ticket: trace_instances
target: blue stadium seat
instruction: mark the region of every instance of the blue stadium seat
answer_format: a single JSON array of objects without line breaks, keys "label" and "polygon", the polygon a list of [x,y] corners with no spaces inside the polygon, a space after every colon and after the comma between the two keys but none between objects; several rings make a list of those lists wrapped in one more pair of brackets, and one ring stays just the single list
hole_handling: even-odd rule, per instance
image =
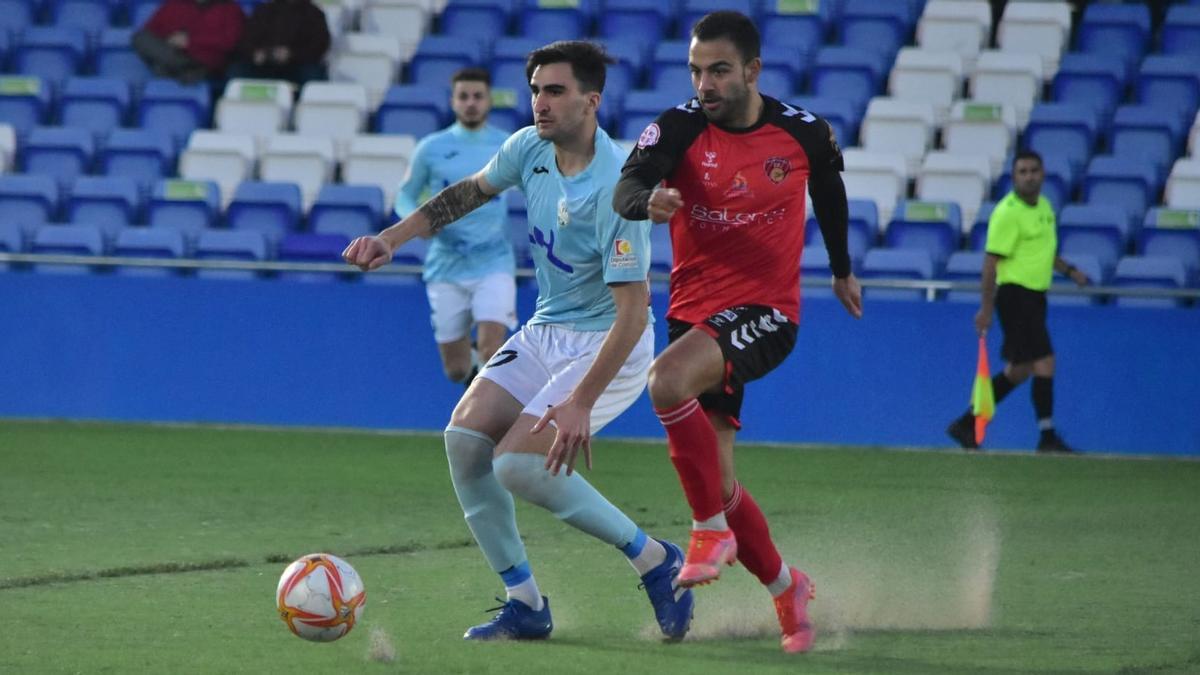
[{"label": "blue stadium seat", "polygon": [[[835,297],[828,281],[831,274],[828,251],[821,245],[811,246],[806,245],[801,253],[800,268],[802,293],[803,299],[816,298],[831,298]],[[821,280],[816,283],[805,283],[802,277],[812,277]]]},{"label": "blue stadium seat", "polygon": [[[1043,154],[1045,178],[1042,189],[1042,193],[1052,205],[1056,212],[1069,202],[1080,180],[1081,171],[1075,169],[1067,158],[1058,154]],[[1011,157],[1005,161],[1004,170],[994,187],[992,196],[997,201],[1004,198],[1012,189],[1011,176],[1012,162]]]},{"label": "blue stadium seat", "polygon": [[[25,251],[26,229],[19,224],[11,221],[0,220],[0,252],[11,253],[21,253]],[[0,270],[7,269],[7,264],[0,264]]]},{"label": "blue stadium seat", "polygon": [[[105,244],[103,234],[97,226],[86,224],[64,224],[60,225],[42,225],[35,230],[30,253],[84,256],[99,256],[105,254]],[[71,275],[87,274],[91,272],[91,266],[50,263],[35,263],[30,267],[41,273],[47,273]]]},{"label": "blue stadium seat", "polygon": [[491,66],[493,101],[493,108],[488,122],[500,127],[513,130],[530,124],[532,119],[532,104],[529,87],[526,77],[524,60],[506,58],[502,60],[494,59]]},{"label": "blue stadium seat", "polygon": [[1149,160],[1157,167],[1159,179],[1165,177],[1167,169],[1177,157],[1182,149],[1185,131],[1182,118],[1169,108],[1144,104],[1120,106],[1115,112],[1109,138],[1109,152],[1117,157]]},{"label": "blue stadium seat", "polygon": [[1183,263],[1188,275],[1189,285],[1200,285],[1200,223],[1200,211],[1153,208],[1147,214],[1137,242],[1137,251],[1139,255],[1176,257]]},{"label": "blue stadium seat", "polygon": [[226,221],[231,230],[251,229],[263,232],[273,244],[278,242],[283,236],[297,230],[300,218],[302,198],[299,186],[289,182],[269,182],[245,181],[239,184],[226,212]]},{"label": "blue stadium seat", "polygon": [[174,175],[176,154],[174,143],[170,135],[163,131],[142,129],[116,129],[111,134],[99,154],[97,172],[108,175],[128,177],[136,181],[143,192],[148,192],[156,181],[164,177]]},{"label": "blue stadium seat", "polygon": [[[334,233],[294,233],[286,235],[280,242],[277,258],[281,261],[293,262],[334,263],[344,264],[341,255],[350,242],[349,238],[342,234]],[[327,272],[281,271],[278,276],[281,280],[311,282],[328,282],[342,279],[345,275]],[[352,268],[346,266],[347,272]]]},{"label": "blue stadium seat", "polygon": [[883,55],[846,47],[828,46],[822,48],[817,52],[810,78],[811,90],[814,95],[848,99],[855,103],[857,111],[863,111],[869,99],[881,93],[881,84],[885,67]]},{"label": "blue stadium seat", "polygon": [[673,250],[670,235],[670,226],[666,224],[654,224],[650,230],[650,270],[669,274],[673,266]]},{"label": "blue stadium seat", "polygon": [[975,222],[968,234],[968,249],[972,251],[984,251],[986,244],[986,239],[988,224],[991,214],[995,207],[996,202],[988,200],[982,203],[976,214]]},{"label": "blue stadium seat", "polygon": [[1149,8],[1144,4],[1121,4],[1095,3],[1086,7],[1076,33],[1076,47],[1078,51],[1091,54],[1111,54],[1121,58],[1128,68],[1140,61],[1146,51],[1150,36],[1151,20]]},{"label": "blue stadium seat", "polygon": [[[1081,271],[1088,277],[1091,285],[1100,285],[1106,283],[1107,278],[1099,258],[1094,255],[1078,252],[1063,252],[1063,259]],[[1047,299],[1047,303],[1055,305],[1094,305],[1101,303],[1101,297],[1097,295],[1092,295],[1065,293],[1049,293]],[[1055,271],[1052,280],[1052,288],[1059,289],[1075,289],[1077,285],[1067,277]]]},{"label": "blue stadium seat", "polygon": [[62,187],[66,188],[79,176],[89,172],[93,163],[95,146],[90,130],[65,127],[37,127],[31,130],[22,148],[24,171],[29,173],[55,176]]},{"label": "blue stadium seat", "polygon": [[516,14],[517,34],[529,37],[540,38],[548,42],[551,36],[555,39],[579,39],[589,34],[592,22],[597,10],[594,3],[587,0],[579,0],[573,3],[567,2],[528,3]]},{"label": "blue stadium seat", "polygon": [[379,230],[383,221],[384,207],[383,203],[384,197],[382,190],[376,186],[360,185],[328,184],[322,187],[309,213],[309,225],[313,232],[325,234],[339,234],[349,238],[372,234]]},{"label": "blue stadium seat", "polygon": [[509,8],[499,3],[483,2],[450,2],[443,11],[439,19],[439,34],[481,41],[491,42],[506,33],[510,21]]},{"label": "blue stadium seat", "polygon": [[0,222],[11,222],[27,227],[57,220],[60,205],[60,189],[56,179],[51,175],[0,175]]},{"label": "blue stadium seat", "polygon": [[93,59],[93,63],[96,74],[101,77],[117,78],[125,81],[140,91],[144,84],[153,77],[151,71],[132,48],[131,43],[134,28],[109,28],[102,31],[99,36]]},{"label": "blue stadium seat", "polygon": [[194,129],[210,127],[212,112],[210,88],[207,83],[184,85],[169,79],[155,78],[146,82],[137,111],[137,125],[145,129],[164,131],[170,135],[177,150],[185,145],[188,137]]},{"label": "blue stadium seat", "polygon": [[154,0],[132,0],[132,1],[127,11],[129,19],[129,25],[135,28],[139,28],[143,26],[157,10],[160,4]]},{"label": "blue stadium seat", "polygon": [[692,83],[689,65],[672,63],[652,67],[650,75],[651,88],[671,94],[681,100],[685,100],[696,95]]},{"label": "blue stadium seat", "polygon": [[[847,241],[848,251],[853,265],[856,269],[864,258],[867,251],[877,244],[880,229],[879,224],[878,208],[874,200],[866,199],[848,199],[849,211]],[[814,214],[810,213],[806,223],[806,246],[825,247],[822,233]]]},{"label": "blue stadium seat", "polygon": [[1088,167],[1082,190],[1083,201],[1093,204],[1105,204],[1121,208],[1132,224],[1140,225],[1148,206],[1157,201],[1161,183],[1157,167],[1148,160],[1108,156],[1100,156],[1093,159]]},{"label": "blue stadium seat", "polygon": [[446,88],[409,85],[396,85],[388,89],[376,115],[375,130],[380,133],[391,134],[412,134],[418,138],[449,125],[450,116],[449,93]]},{"label": "blue stadium seat", "polygon": [[754,19],[758,3],[753,0],[683,0],[677,23],[676,38],[690,40],[693,25],[706,14],[719,10],[735,10]]},{"label": "blue stadium seat", "polygon": [[769,8],[762,16],[759,25],[763,45],[793,45],[808,51],[814,51],[824,44],[831,24],[830,15],[830,2],[819,2],[816,12],[786,13],[778,12],[779,7]]},{"label": "blue stadium seat", "polygon": [[522,37],[504,36],[497,39],[493,45],[491,63],[493,64],[500,61],[512,61],[519,62],[523,66],[529,53],[534,50],[546,44],[546,40],[536,37]]},{"label": "blue stadium seat", "polygon": [[428,35],[422,39],[406,70],[406,82],[438,87],[446,87],[455,71],[464,67],[484,65],[485,44],[468,36],[456,35]]},{"label": "blue stadium seat", "polygon": [[839,28],[842,45],[878,52],[887,57],[889,64],[894,59],[900,47],[910,40],[914,19],[911,6],[905,2],[879,2],[875,0],[847,0],[843,8]]},{"label": "blue stadium seat", "polygon": [[91,224],[98,226],[111,239],[118,230],[140,222],[143,200],[137,183],[133,179],[114,176],[82,176],[76,180],[66,204],[66,221]]},{"label": "blue stadium seat", "polygon": [[[166,259],[180,259],[186,255],[185,235],[180,231],[160,228],[129,227],[117,232],[113,247],[113,255],[123,257]],[[178,268],[122,265],[115,269],[116,274],[124,276],[159,277],[177,276],[180,272]]]},{"label": "blue stadium seat", "polygon": [[31,129],[48,121],[52,97],[51,88],[48,83],[40,78],[24,76],[2,76],[0,80],[0,119],[14,128],[19,139],[23,139]]},{"label": "blue stadium seat", "polygon": [[900,204],[886,230],[884,237],[885,246],[898,249],[923,249],[930,254],[935,272],[940,270],[951,253],[959,248],[962,232],[960,207],[957,203],[908,200]]},{"label": "blue stadium seat", "polygon": [[13,59],[14,70],[18,73],[40,77],[57,87],[68,78],[79,72],[81,65],[85,62],[87,41],[83,31],[74,27],[44,26],[32,26],[23,31],[20,42],[16,47]]},{"label": "blue stadium seat", "polygon": [[1178,55],[1186,54],[1200,56],[1200,5],[1191,5],[1173,4],[1167,10],[1161,30],[1161,44],[1162,50],[1165,54]]},{"label": "blue stadium seat", "polygon": [[[934,264],[929,252],[923,249],[901,249],[875,248],[868,252],[863,262],[860,277],[867,278],[916,279],[932,279],[934,275]],[[924,300],[927,292],[922,289],[886,289],[874,288],[865,292],[871,299]]]},{"label": "blue stadium seat", "polygon": [[[1181,288],[1185,286],[1187,275],[1183,263],[1177,258],[1165,256],[1126,256],[1118,262],[1112,281],[1112,285],[1130,288]],[[1142,298],[1117,296],[1116,305],[1131,307],[1174,307],[1183,305],[1181,300],[1169,298]]]},{"label": "blue stadium seat", "polygon": [[61,97],[59,117],[60,124],[71,127],[84,128],[92,132],[97,142],[101,142],[115,129],[124,125],[130,110],[130,86],[123,80],[98,77],[72,77],[66,81]]},{"label": "blue stadium seat", "polygon": [[801,95],[794,98],[792,102],[825,119],[832,127],[840,145],[844,147],[849,147],[857,145],[859,128],[863,117],[863,110],[857,106],[856,102],[843,98],[832,96],[823,96]]},{"label": "blue stadium seat", "polygon": [[1059,69],[1052,82],[1052,99],[1059,102],[1071,102],[1092,107],[1097,113],[1101,131],[1107,128],[1112,112],[1123,99],[1125,87],[1128,81],[1128,69],[1118,56],[1102,53],[1081,54],[1071,53],[1063,55]]},{"label": "blue stadium seat", "polygon": [[[951,281],[972,282],[978,284],[981,279],[981,275],[985,254],[981,251],[956,251],[949,256],[940,278]],[[953,302],[979,303],[981,293],[977,290],[951,290],[946,292],[945,300]]]},{"label": "blue stadium seat", "polygon": [[597,34],[606,40],[613,39],[623,39],[646,45],[652,45],[662,40],[666,34],[669,23],[673,17],[671,2],[647,3],[643,0],[604,0],[604,10],[598,14]]},{"label": "blue stadium seat", "polygon": [[174,180],[162,180],[155,184],[147,205],[146,221],[150,227],[178,230],[189,237],[194,237],[217,223],[220,211],[220,197],[218,185],[212,181]]},{"label": "blue stadium seat", "polygon": [[1037,103],[1032,109],[1029,121],[1024,132],[1023,145],[1045,155],[1055,154],[1063,156],[1070,162],[1075,173],[1083,169],[1095,151],[1098,137],[1098,124],[1096,112],[1088,106],[1075,103]]},{"label": "blue stadium seat", "polygon": [[619,137],[627,139],[637,139],[645,128],[663,112],[670,108],[685,102],[685,99],[673,93],[656,90],[635,90],[627,93],[624,100],[623,121]]},{"label": "blue stadium seat", "polygon": [[84,32],[88,40],[94,42],[100,31],[108,27],[112,22],[115,7],[118,3],[107,0],[47,0],[46,4],[49,23],[59,26],[72,27],[77,28]]},{"label": "blue stadium seat", "polygon": [[[268,259],[268,242],[264,232],[252,230],[228,230],[210,229],[200,232],[196,240],[193,257],[202,260],[225,260],[254,262]],[[214,269],[196,269],[196,276],[203,278],[236,279],[255,279],[256,273],[252,270]]]},{"label": "blue stadium seat", "polygon": [[0,32],[11,38],[17,38],[26,28],[36,24],[36,8],[35,3],[25,0],[0,0]]},{"label": "blue stadium seat", "polygon": [[1179,118],[1191,123],[1200,105],[1200,52],[1186,56],[1168,56],[1153,54],[1146,57],[1141,66],[1136,82],[1136,96],[1138,101],[1162,109],[1173,109]]},{"label": "blue stadium seat", "polygon": [[[801,91],[808,77],[815,50],[806,50],[797,45],[762,45],[761,52],[763,63],[763,74],[775,72],[788,79],[790,86],[786,93],[781,90],[777,97],[786,100],[795,92]],[[760,90],[766,91],[760,84]]]},{"label": "blue stadium seat", "polygon": [[609,67],[609,78],[613,75],[614,71],[625,71],[628,84],[627,90],[640,88],[645,80],[645,70],[647,62],[645,45],[623,37],[606,38],[603,42],[609,55],[618,60],[617,64]]},{"label": "blue stadium seat", "polygon": [[1105,277],[1113,270],[1117,261],[1127,248],[1130,237],[1130,225],[1123,213],[1107,205],[1087,204],[1072,204],[1063,208],[1058,218],[1058,237],[1060,250],[1064,253],[1082,253],[1096,257]]}]

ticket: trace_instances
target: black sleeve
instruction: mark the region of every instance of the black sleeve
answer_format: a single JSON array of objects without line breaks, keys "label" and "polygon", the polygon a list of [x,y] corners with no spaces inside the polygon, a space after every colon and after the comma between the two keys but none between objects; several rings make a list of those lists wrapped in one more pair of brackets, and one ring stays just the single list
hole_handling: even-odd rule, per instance
[{"label": "black sleeve", "polygon": [[840,173],[835,171],[812,172],[809,182],[809,192],[812,198],[813,210],[819,224],[828,254],[833,275],[837,278],[844,278],[851,273],[851,263],[848,251],[848,203],[844,185]]},{"label": "black sleeve", "polygon": [[694,100],[666,111],[642,132],[637,144],[624,165],[613,195],[613,209],[624,218],[630,220],[648,220],[648,203],[649,195],[661,181],[670,176],[679,161],[706,124],[698,102]]}]

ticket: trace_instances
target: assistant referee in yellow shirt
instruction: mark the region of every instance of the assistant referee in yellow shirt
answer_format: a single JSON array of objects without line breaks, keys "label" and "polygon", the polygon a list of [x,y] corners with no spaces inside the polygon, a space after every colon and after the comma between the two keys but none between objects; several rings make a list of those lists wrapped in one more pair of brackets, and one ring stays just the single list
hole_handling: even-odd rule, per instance
[{"label": "assistant referee in yellow shirt", "polygon": [[[998,313],[1004,336],[1001,352],[1006,367],[991,380],[996,404],[1033,374],[1032,399],[1040,434],[1037,452],[1074,452],[1056,433],[1053,421],[1053,383],[1055,357],[1046,325],[1046,293],[1056,269],[1081,286],[1090,283],[1086,275],[1057,255],[1056,219],[1052,206],[1041,193],[1045,170],[1040,155],[1030,150],[1021,150],[1014,157],[1012,171],[1013,190],[996,205],[989,219],[985,255],[981,277],[981,306],[974,319],[975,328],[981,336],[991,327],[994,308]],[[974,418],[969,410],[949,425],[947,433],[965,449],[978,449],[974,436]]]}]

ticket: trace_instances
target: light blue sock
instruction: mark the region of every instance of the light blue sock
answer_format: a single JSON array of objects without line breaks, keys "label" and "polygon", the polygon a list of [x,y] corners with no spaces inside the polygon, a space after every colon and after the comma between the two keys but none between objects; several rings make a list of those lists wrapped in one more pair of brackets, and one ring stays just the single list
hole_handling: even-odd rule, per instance
[{"label": "light blue sock", "polygon": [[487,435],[465,428],[450,426],[444,432],[446,450],[452,482],[467,523],[484,555],[495,572],[500,573],[526,563],[526,551],[518,533],[512,496],[498,481],[493,471],[492,457],[495,444]]},{"label": "light blue sock", "polygon": [[550,511],[557,517],[580,530],[614,546],[622,547],[634,541],[639,530],[635,523],[606,499],[577,472],[567,475],[563,471],[556,477],[544,468],[545,457],[537,454],[525,453],[507,453],[493,460],[498,482],[513,494]]}]

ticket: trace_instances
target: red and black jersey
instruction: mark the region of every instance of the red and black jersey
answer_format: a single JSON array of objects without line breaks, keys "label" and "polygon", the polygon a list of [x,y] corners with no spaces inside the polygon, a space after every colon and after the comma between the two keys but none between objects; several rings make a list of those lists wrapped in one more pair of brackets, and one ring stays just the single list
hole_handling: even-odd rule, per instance
[{"label": "red and black jersey", "polygon": [[646,219],[649,193],[661,182],[680,191],[684,204],[670,220],[674,265],[671,273],[669,317],[695,324],[726,308],[750,304],[776,307],[795,322],[799,316],[799,271],[806,217],[806,189],[811,183],[813,203],[828,246],[834,274],[840,277],[849,273],[846,233],[847,208],[844,187],[839,176],[844,164],[831,128],[824,120],[803,109],[763,95],[764,108],[758,123],[746,129],[727,129],[709,122],[696,98],[661,114],[643,133],[623,168],[613,205],[627,219]]}]

